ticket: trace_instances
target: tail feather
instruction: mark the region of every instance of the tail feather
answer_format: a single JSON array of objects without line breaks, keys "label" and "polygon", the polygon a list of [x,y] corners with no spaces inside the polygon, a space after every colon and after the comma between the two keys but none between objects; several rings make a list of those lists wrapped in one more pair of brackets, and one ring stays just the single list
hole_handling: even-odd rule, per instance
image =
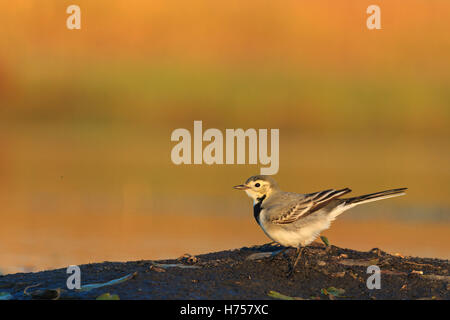
[{"label": "tail feather", "polygon": [[374,201],[400,196],[405,195],[405,190],[406,192],[407,188],[397,188],[399,189],[395,189],[383,191],[365,195],[360,196],[346,199],[343,199],[346,206],[353,206]]}]

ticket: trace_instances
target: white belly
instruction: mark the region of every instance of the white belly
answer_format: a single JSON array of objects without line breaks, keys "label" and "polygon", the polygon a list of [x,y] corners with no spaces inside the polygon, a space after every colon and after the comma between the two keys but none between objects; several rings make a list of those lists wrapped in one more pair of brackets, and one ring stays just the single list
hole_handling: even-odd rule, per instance
[{"label": "white belly", "polygon": [[294,230],[290,228],[283,228],[282,226],[269,223],[262,221],[260,225],[268,237],[274,241],[284,246],[295,247],[306,246],[313,242],[319,235],[323,231],[329,228],[330,224],[330,220],[325,219],[318,221],[314,221],[314,222],[300,228]]}]

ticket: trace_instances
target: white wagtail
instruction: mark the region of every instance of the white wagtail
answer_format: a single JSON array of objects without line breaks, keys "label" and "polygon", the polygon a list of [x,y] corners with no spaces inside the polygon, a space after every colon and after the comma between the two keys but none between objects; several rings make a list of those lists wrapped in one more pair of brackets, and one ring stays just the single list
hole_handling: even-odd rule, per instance
[{"label": "white wagtail", "polygon": [[352,192],[348,188],[337,190],[332,189],[306,194],[287,192],[280,190],[277,183],[272,177],[263,175],[251,176],[244,184],[234,186],[233,188],[245,191],[249,197],[253,199],[253,206],[254,216],[257,222],[269,238],[285,247],[293,247],[297,249],[297,256],[289,271],[288,275],[292,274],[304,248],[315,240],[321,232],[329,228],[332,221],[343,212],[357,205],[398,196],[404,195],[407,188],[401,188],[373,193],[356,197],[340,199],[342,195]]}]

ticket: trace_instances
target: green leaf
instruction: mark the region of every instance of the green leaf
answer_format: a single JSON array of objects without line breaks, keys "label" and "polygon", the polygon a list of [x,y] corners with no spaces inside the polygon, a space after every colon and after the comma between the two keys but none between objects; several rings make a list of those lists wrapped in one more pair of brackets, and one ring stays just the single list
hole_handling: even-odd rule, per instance
[{"label": "green leaf", "polygon": [[272,291],[269,291],[268,296],[276,299],[287,300],[305,300],[305,299],[298,297],[292,297],[285,295],[282,294],[278,292],[274,291],[270,290]]},{"label": "green leaf", "polygon": [[92,284],[88,284],[83,286],[82,285],[80,289],[76,290],[81,292],[88,291],[99,288],[107,286],[115,285],[129,280],[133,278],[137,275],[137,272],[134,272],[136,273],[126,275],[126,276],[116,279],[110,281],[105,283]]},{"label": "green leaf", "polygon": [[96,300],[120,300],[119,296],[116,294],[111,295],[110,293],[105,293],[101,295],[96,298]]},{"label": "green leaf", "polygon": [[329,287],[327,290],[329,294],[331,294],[338,297],[343,295],[345,293],[345,289],[337,288],[333,287]]},{"label": "green leaf", "polygon": [[321,292],[322,294],[330,296],[330,298],[339,297],[344,297],[343,295],[345,292],[345,290],[340,288],[330,287],[329,288],[323,289],[321,289]]},{"label": "green leaf", "polygon": [[0,300],[9,300],[13,298],[13,297],[10,293],[6,292],[0,292]]},{"label": "green leaf", "polygon": [[328,247],[330,245],[329,243],[329,239],[328,241],[327,237],[323,236],[320,236],[320,238],[324,244]]}]

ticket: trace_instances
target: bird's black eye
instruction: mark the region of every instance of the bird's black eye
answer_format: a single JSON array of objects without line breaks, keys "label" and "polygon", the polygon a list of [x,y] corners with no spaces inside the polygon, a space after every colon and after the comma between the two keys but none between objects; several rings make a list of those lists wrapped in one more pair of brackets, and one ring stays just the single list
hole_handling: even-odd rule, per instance
[{"label": "bird's black eye", "polygon": [[260,185],[261,184],[257,183],[256,182],[255,187],[260,187]]}]

